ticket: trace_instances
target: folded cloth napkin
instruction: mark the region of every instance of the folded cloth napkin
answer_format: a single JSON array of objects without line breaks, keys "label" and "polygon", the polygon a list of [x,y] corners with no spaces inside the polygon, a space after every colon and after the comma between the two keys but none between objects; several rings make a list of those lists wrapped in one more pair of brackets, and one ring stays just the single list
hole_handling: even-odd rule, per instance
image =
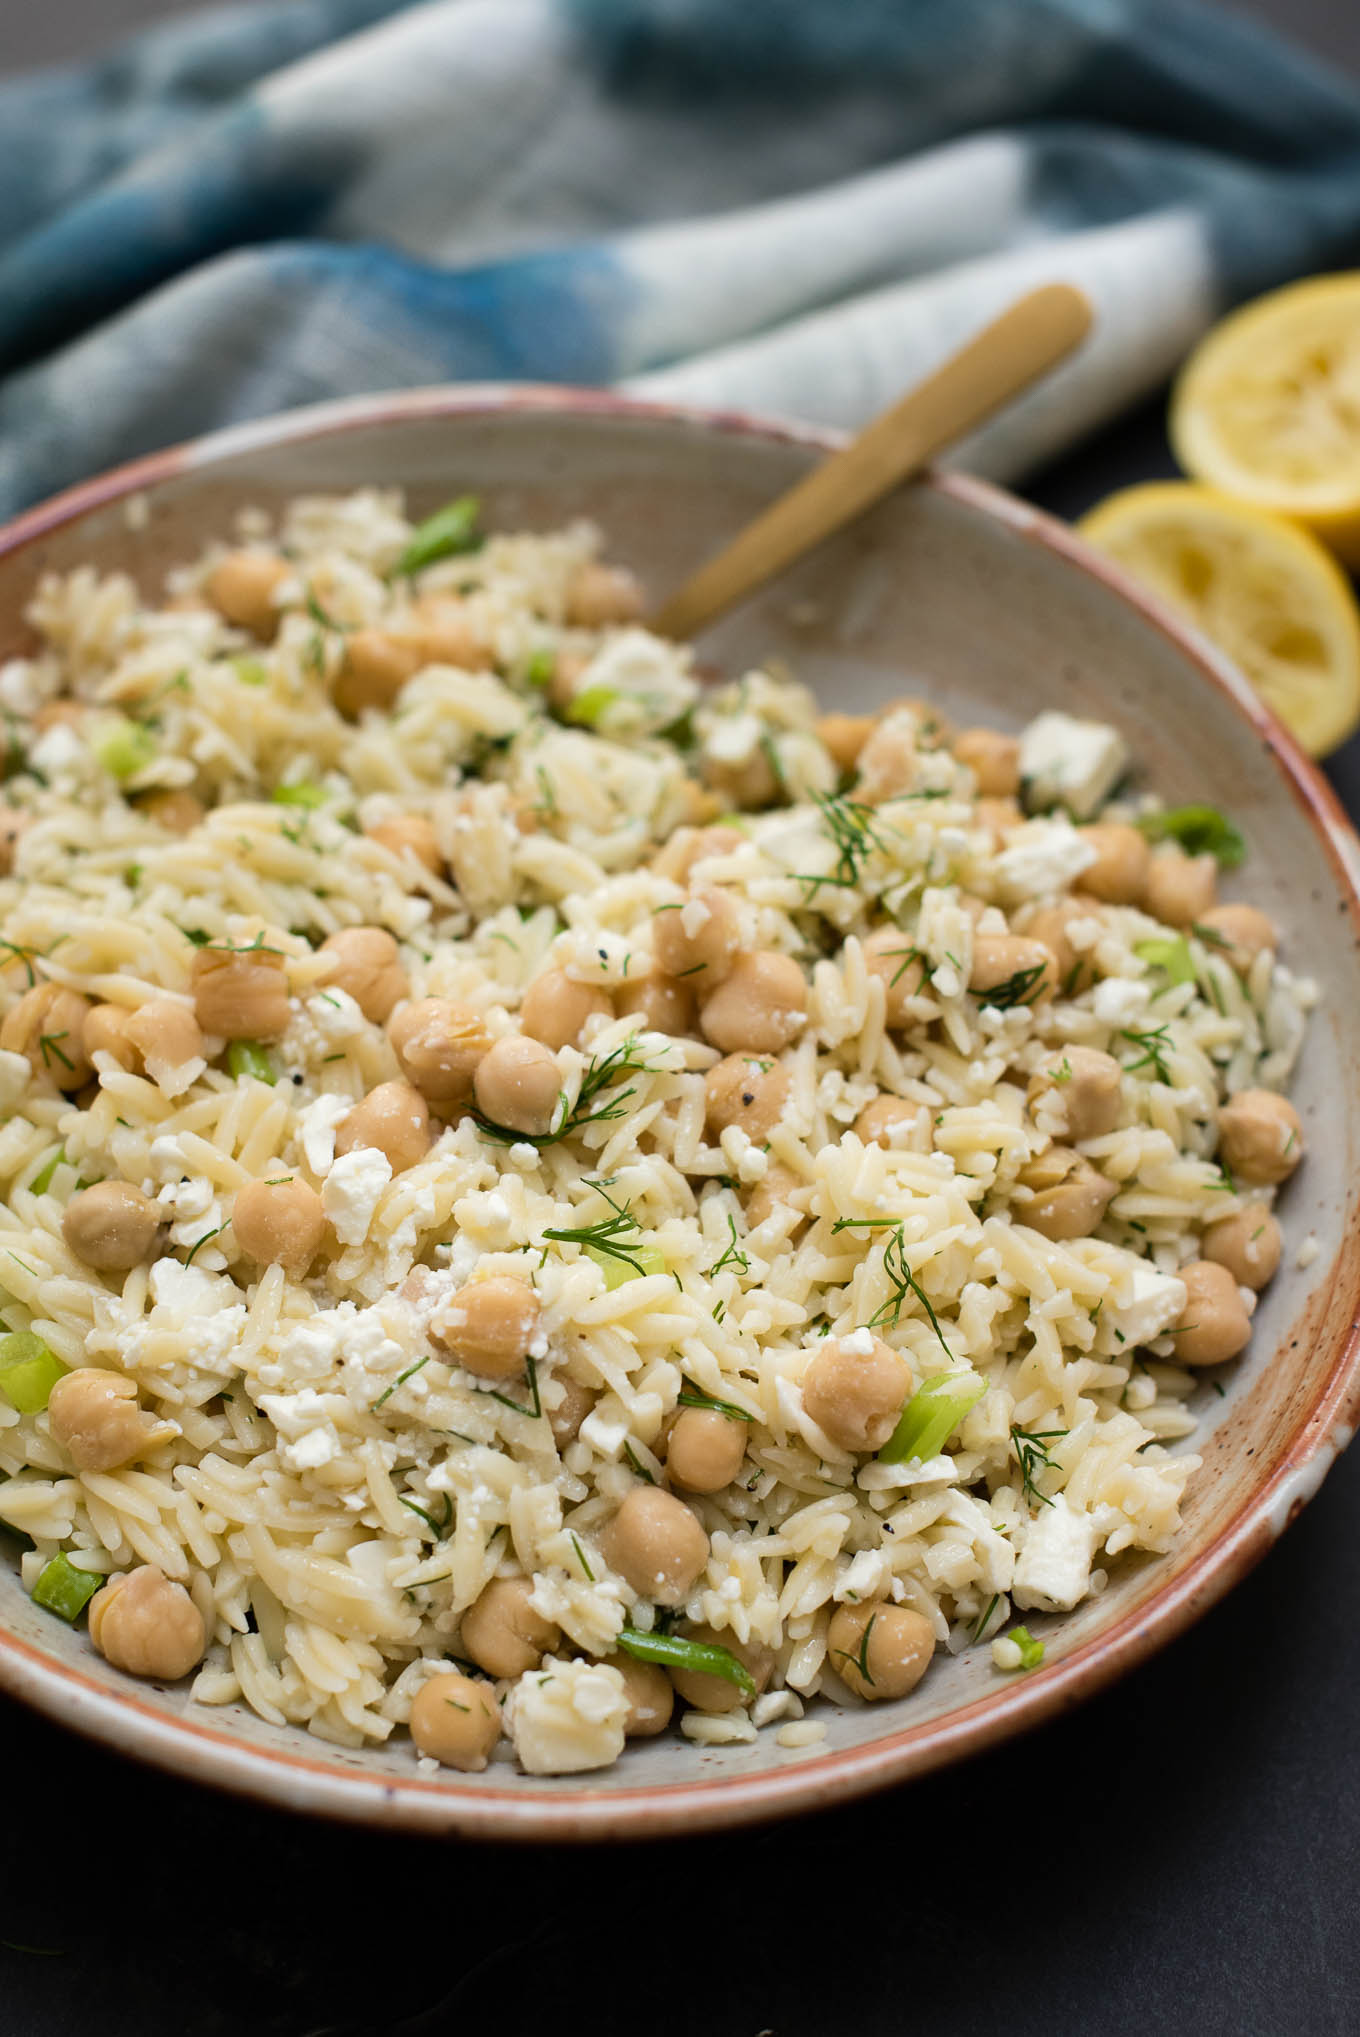
[{"label": "folded cloth napkin", "polygon": [[598,384],[851,426],[871,415],[1021,288],[1052,277],[1077,281],[1096,302],[1099,329],[1081,357],[959,451],[961,463],[1006,479],[1023,472],[1164,379],[1195,336],[1231,300],[1360,253],[1360,94],[1278,41],[1188,0],[424,0],[272,0],[194,15],[145,33],[99,63],[0,83],[0,513],[112,462],[214,426],[338,394],[451,380],[524,379]]}]

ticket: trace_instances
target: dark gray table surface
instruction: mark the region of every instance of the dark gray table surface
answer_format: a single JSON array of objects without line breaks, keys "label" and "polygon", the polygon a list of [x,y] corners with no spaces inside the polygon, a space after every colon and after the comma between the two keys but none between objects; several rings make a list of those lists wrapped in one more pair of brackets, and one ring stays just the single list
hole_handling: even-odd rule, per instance
[{"label": "dark gray table surface", "polygon": [[[1360,1682],[1360,1455],[1351,1455],[1259,1571],[1169,1652],[1061,1722],[968,1765],[844,1810],[761,1831],[623,1851],[503,1851],[314,1826],[135,1768],[0,1702],[8,1791],[0,1869],[0,2037],[328,2037],[438,2037],[472,2028],[717,2037],[997,2037],[1145,2037],[1341,2037],[1360,2028],[1360,1788],[1353,1749]],[[0,7],[0,70],[81,50],[165,9],[154,0],[68,0],[49,10],[10,0]],[[1047,507],[1072,515],[1119,483],[1171,471],[1157,404],[1101,437],[1030,490]],[[1360,7],[1352,0],[1243,0],[1240,11],[1271,19],[1360,71]],[[1360,742],[1329,767],[1352,812],[1360,814]]]}]

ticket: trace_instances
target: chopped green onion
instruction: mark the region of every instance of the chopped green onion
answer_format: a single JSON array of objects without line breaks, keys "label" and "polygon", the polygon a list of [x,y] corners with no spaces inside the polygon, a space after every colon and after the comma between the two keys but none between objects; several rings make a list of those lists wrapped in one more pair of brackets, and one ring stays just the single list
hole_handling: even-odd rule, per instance
[{"label": "chopped green onion", "polygon": [[629,1261],[587,1241],[582,1248],[600,1267],[604,1275],[606,1290],[611,1292],[628,1280],[667,1272],[666,1260],[658,1248],[646,1245],[628,1246]]},{"label": "chopped green onion", "polygon": [[30,1184],[31,1193],[42,1195],[50,1188],[57,1167],[65,1159],[64,1146],[59,1144],[46,1163]]},{"label": "chopped green onion", "polygon": [[230,661],[240,683],[254,687],[263,687],[267,685],[269,677],[268,670],[260,659],[248,656],[237,656]]},{"label": "chopped green onion", "polygon": [[34,1602],[69,1622],[74,1622],[89,1601],[107,1581],[102,1574],[78,1568],[60,1551],[44,1568],[37,1579],[31,1595]]},{"label": "chopped green onion", "polygon": [[58,1359],[34,1331],[9,1332],[0,1339],[0,1391],[20,1414],[34,1414],[45,1409],[55,1384],[65,1375],[69,1368]]},{"label": "chopped green onion", "polygon": [[257,1041],[233,1040],[227,1048],[227,1070],[233,1078],[252,1077],[273,1086],[277,1078],[269,1054]]},{"label": "chopped green onion", "polygon": [[477,526],[480,509],[479,498],[469,495],[454,499],[417,526],[396,565],[396,574],[411,576],[444,557],[476,550],[482,542]]},{"label": "chopped green onion", "polygon": [[924,1381],[907,1404],[890,1439],[879,1452],[879,1460],[888,1464],[917,1459],[924,1462],[938,1455],[958,1425],[986,1391],[986,1382],[970,1372],[938,1374]]},{"label": "chopped green onion", "polygon": [[1237,827],[1220,811],[1208,805],[1191,804],[1163,812],[1144,815],[1137,821],[1140,829],[1151,841],[1174,840],[1190,855],[1212,854],[1223,868],[1236,868],[1246,856],[1246,842]]},{"label": "chopped green onion", "polygon": [[565,710],[566,719],[575,724],[592,728],[597,726],[611,707],[621,697],[618,688],[602,683],[588,686],[572,698]]},{"label": "chopped green onion", "polygon": [[156,758],[157,748],[154,738],[147,729],[119,716],[99,732],[92,746],[96,757],[105,770],[121,783],[132,780]]},{"label": "chopped green onion", "polygon": [[1134,944],[1132,952],[1150,966],[1161,970],[1167,975],[1172,986],[1195,981],[1195,970],[1186,939],[1182,934],[1168,938],[1151,938]]},{"label": "chopped green onion", "polygon": [[1016,1646],[1020,1653],[1019,1670],[1026,1671],[1034,1669],[1042,1662],[1045,1651],[1045,1644],[1031,1635],[1026,1626],[1018,1625],[1008,1632],[1006,1638]]},{"label": "chopped green onion", "polygon": [[274,803],[316,810],[325,804],[327,796],[325,788],[313,782],[302,781],[297,783],[277,786],[273,791],[272,798]]},{"label": "chopped green onion", "polygon": [[724,1646],[701,1643],[674,1634],[644,1633],[625,1626],[617,1636],[618,1647],[637,1659],[697,1673],[718,1676],[735,1685],[748,1695],[755,1695],[755,1683],[745,1665]]},{"label": "chopped green onion", "polygon": [[550,647],[540,647],[531,654],[527,662],[524,675],[527,683],[540,690],[547,690],[556,674],[556,654]]}]

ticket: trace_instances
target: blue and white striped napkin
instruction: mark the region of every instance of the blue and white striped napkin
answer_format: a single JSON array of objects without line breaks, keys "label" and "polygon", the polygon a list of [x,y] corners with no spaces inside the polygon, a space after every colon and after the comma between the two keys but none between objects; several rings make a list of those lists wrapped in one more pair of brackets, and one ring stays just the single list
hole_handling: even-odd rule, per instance
[{"label": "blue and white striped napkin", "polygon": [[200,14],[140,36],[97,64],[0,83],[0,513],[105,465],[216,425],[338,394],[448,380],[511,378],[593,383],[852,426],[882,406],[1022,286],[1055,276],[1078,282],[1097,303],[1098,334],[1079,359],[959,452],[963,464],[1013,478],[1157,384],[1224,305],[1295,274],[1360,258],[1360,94],[1281,43],[1188,0],[424,0],[278,0]]}]

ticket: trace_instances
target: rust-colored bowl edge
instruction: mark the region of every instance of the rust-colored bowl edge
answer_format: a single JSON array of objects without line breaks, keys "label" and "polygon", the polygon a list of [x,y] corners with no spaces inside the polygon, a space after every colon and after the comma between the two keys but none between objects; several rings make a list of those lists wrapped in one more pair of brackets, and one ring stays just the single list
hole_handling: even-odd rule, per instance
[{"label": "rust-colored bowl edge", "polygon": [[[492,1796],[449,1779],[363,1777],[313,1754],[301,1735],[297,1752],[256,1748],[211,1724],[170,1720],[132,1692],[117,1693],[0,1631],[0,1688],[87,1736],[184,1777],[300,1812],[421,1832],[488,1840],[563,1841],[646,1838],[729,1828],[840,1803],[937,1768],[1050,1720],[1105,1687],[1181,1634],[1255,1566],[1315,1493],[1360,1422],[1360,1297],[1358,1293],[1331,1368],[1271,1474],[1213,1540],[1152,1599],[1061,1660],[1004,1685],[938,1719],[902,1729],[863,1747],[800,1757],[774,1772],[568,1796],[545,1788]],[[232,427],[120,466],[41,503],[0,529],[0,556],[9,555],[100,508],[193,470],[245,452],[413,418],[534,410],[637,417],[830,452],[844,443],[843,434],[775,417],[637,400],[591,389],[491,384],[417,389],[342,400]],[[1360,935],[1360,842],[1329,784],[1224,658],[1176,615],[1053,518],[993,485],[965,475],[932,472],[923,483],[970,506],[1102,582],[1172,644],[1256,731],[1324,852],[1356,933]]]}]

